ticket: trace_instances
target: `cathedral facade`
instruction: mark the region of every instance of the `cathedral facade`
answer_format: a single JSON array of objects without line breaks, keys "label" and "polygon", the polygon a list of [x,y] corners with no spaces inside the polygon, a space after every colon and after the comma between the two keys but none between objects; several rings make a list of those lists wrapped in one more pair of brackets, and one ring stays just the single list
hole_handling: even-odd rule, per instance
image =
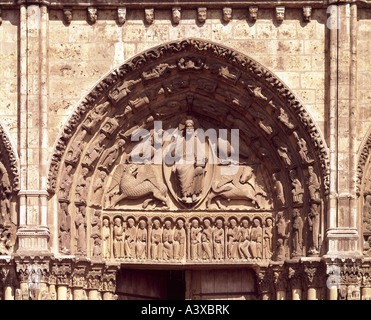
[{"label": "cathedral facade", "polygon": [[333,1],[317,0],[295,1],[158,1],[93,1],[88,4],[74,0],[40,1],[0,0],[0,210],[0,300],[21,300],[243,299],[250,300],[371,300],[371,85],[369,79],[371,71],[371,1]]}]

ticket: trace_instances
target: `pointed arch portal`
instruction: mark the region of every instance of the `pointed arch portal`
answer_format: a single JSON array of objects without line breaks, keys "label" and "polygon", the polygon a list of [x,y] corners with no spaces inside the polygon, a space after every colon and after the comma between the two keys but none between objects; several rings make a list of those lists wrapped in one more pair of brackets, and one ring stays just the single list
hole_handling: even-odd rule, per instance
[{"label": "pointed arch portal", "polygon": [[[78,105],[64,127],[56,144],[49,171],[49,190],[58,205],[59,252],[66,254],[80,255],[108,261],[124,261],[128,264],[159,264],[169,265],[231,263],[246,264],[272,260],[281,261],[298,257],[319,254],[326,225],[324,200],[329,186],[329,173],[327,149],[315,122],[295,95],[274,74],[252,59],[230,48],[200,39],[187,39],[161,45],[139,54],[106,75]],[[231,145],[231,129],[239,129],[239,144],[238,171],[232,175],[224,174],[222,169],[228,167],[217,154],[208,154],[206,164],[191,163],[182,166],[150,163],[137,164],[133,162],[133,150],[138,143],[131,138],[136,129],[146,129],[149,135],[141,140],[149,142],[150,150],[154,148],[155,125],[160,120],[163,131],[174,128],[183,133],[187,126],[202,130],[215,129],[220,144],[224,138],[217,132],[224,128],[228,133],[227,142]]]}]

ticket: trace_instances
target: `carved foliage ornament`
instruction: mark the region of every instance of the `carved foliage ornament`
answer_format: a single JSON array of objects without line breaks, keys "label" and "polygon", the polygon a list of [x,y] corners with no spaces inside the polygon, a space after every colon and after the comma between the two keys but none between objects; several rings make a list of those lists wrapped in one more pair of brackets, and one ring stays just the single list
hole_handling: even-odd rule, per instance
[{"label": "carved foliage ornament", "polygon": [[[67,144],[77,126],[85,116],[86,113],[93,107],[96,100],[109,88],[116,84],[133,71],[143,67],[147,64],[166,57],[175,53],[191,51],[195,52],[206,53],[220,60],[224,60],[238,68],[241,68],[256,78],[265,83],[275,90],[280,97],[285,100],[287,104],[294,112],[296,110],[303,127],[307,129],[317,154],[321,162],[322,176],[324,179],[324,188],[328,190],[328,175],[329,171],[328,154],[324,143],[316,127],[305,109],[285,85],[278,80],[273,74],[265,70],[260,64],[238,52],[220,45],[196,39],[188,39],[179,41],[168,43],[149,50],[138,56],[114,70],[97,85],[82,101],[76,108],[69,121],[59,138],[52,159],[48,178],[49,186],[49,191],[54,192],[56,184],[56,174],[59,169],[61,159]],[[203,65],[202,61],[194,61],[181,59],[178,63],[180,68],[191,68],[198,71]]]}]

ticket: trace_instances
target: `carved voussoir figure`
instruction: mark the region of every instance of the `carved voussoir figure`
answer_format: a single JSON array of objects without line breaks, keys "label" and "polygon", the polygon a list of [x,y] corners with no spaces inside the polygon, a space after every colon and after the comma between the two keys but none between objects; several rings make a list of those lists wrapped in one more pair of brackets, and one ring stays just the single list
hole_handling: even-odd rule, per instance
[{"label": "carved voussoir figure", "polygon": [[201,241],[202,233],[202,229],[199,225],[199,221],[197,219],[193,219],[191,222],[190,233],[190,256],[191,260],[197,260],[201,259],[202,239]]},{"label": "carved voussoir figure", "polygon": [[293,208],[292,223],[292,235],[293,249],[292,256],[295,257],[299,257],[303,255],[303,250],[302,252],[303,246],[303,222],[300,213],[300,209],[296,208],[294,210]]},{"label": "carved voussoir figure", "polygon": [[108,217],[104,217],[103,219],[102,232],[102,254],[103,258],[108,259],[111,257],[111,236],[110,221]]},{"label": "carved voussoir figure", "polygon": [[162,253],[163,247],[162,236],[163,232],[162,230],[160,221],[156,218],[153,222],[153,225],[151,235],[151,258],[154,260],[162,260]]},{"label": "carved voussoir figure", "polygon": [[166,220],[164,224],[164,227],[162,235],[163,251],[163,259],[169,261],[167,260],[172,260],[174,256],[174,237],[172,228],[172,224],[170,220]]},{"label": "carved voussoir figure", "polygon": [[267,218],[266,220],[266,224],[264,228],[263,235],[263,258],[268,259],[270,259],[272,257],[273,253],[273,247],[272,243],[273,237],[273,219],[271,218]]},{"label": "carved voussoir figure", "polygon": [[228,258],[233,260],[238,258],[238,252],[239,232],[239,227],[238,227],[236,219],[232,218],[230,221],[230,227],[228,228],[227,235],[227,248]]},{"label": "carved voussoir figure", "polygon": [[105,180],[107,176],[107,173],[104,171],[98,171],[97,176],[94,182],[93,188],[92,203],[93,205],[100,206],[102,201],[103,193],[104,195],[104,190]]},{"label": "carved voussoir figure", "polygon": [[296,203],[301,204],[303,203],[304,191],[302,184],[299,179],[298,180],[296,169],[295,171],[294,169],[290,171],[290,177],[292,184],[292,194],[293,202]]},{"label": "carved voussoir figure", "polygon": [[181,7],[173,7],[172,10],[172,20],[174,24],[178,24],[180,22],[181,16]]},{"label": "carved voussoir figure", "polygon": [[310,237],[310,246],[308,251],[310,255],[315,256],[319,254],[319,236],[320,218],[320,214],[319,210],[320,208],[318,204],[312,204],[308,216],[308,221]]}]

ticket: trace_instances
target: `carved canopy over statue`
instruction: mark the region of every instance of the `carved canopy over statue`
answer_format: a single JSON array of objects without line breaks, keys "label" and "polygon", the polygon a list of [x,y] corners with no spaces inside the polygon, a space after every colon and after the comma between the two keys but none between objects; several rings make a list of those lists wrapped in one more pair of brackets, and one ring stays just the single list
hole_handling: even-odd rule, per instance
[{"label": "carved canopy over statue", "polygon": [[314,122],[299,101],[273,74],[251,59],[231,49],[201,40],[188,39],[156,47],[137,56],[113,71],[79,104],[60,136],[50,169],[48,190],[55,195],[59,208],[59,248],[62,253],[88,256],[98,259],[124,260],[129,262],[158,260],[167,263],[207,261],[213,263],[218,260],[229,262],[271,260],[282,260],[308,255],[319,255],[325,220],[323,198],[328,189],[328,160],[325,146]]}]

